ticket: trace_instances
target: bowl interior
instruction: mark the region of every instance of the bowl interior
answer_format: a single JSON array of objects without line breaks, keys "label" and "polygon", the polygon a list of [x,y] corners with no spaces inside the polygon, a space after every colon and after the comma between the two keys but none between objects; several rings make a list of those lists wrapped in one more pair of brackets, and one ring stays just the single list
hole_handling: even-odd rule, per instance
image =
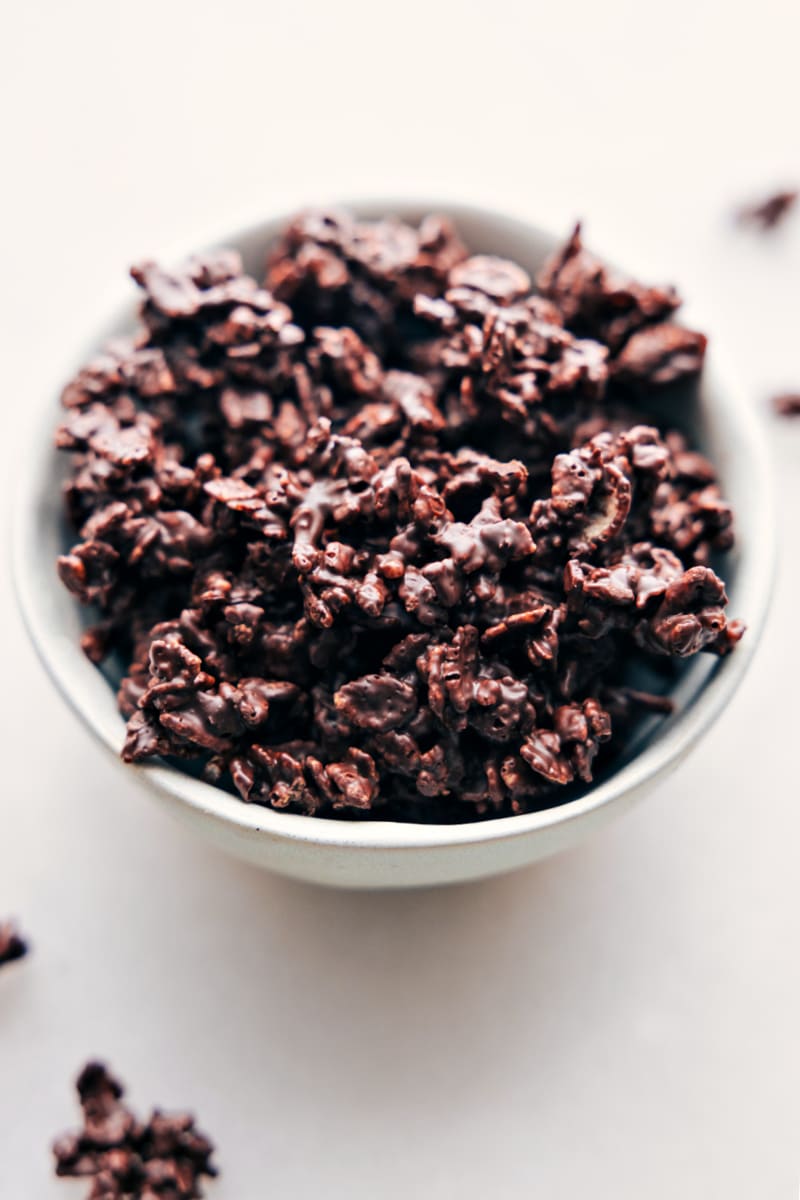
[{"label": "bowl interior", "polygon": [[[702,654],[685,666],[671,694],[677,704],[673,716],[642,721],[607,777],[576,799],[530,814],[459,825],[415,825],[390,822],[329,820],[274,812],[244,802],[168,765],[125,768],[145,775],[149,783],[190,805],[248,829],[315,842],[380,846],[447,844],[512,836],[517,832],[570,819],[635,787],[681,756],[721,710],[750,662],[765,615],[771,580],[773,526],[766,453],[757,419],[733,377],[719,366],[719,354],[712,345],[700,388],[664,396],[670,423],[682,426],[713,459],[736,515],[737,546],[723,561],[732,614],[746,619],[749,630],[734,654],[721,661]],[[129,331],[136,315],[133,287],[112,314],[54,377],[52,395],[38,398],[42,411],[25,464],[14,522],[14,566],[23,616],[42,659],[65,697],[107,748],[118,755],[125,732],[110,683],[82,654],[78,639],[89,617],[58,582],[54,561],[71,540],[61,515],[61,486],[68,467],[67,456],[51,448],[60,387],[83,362],[112,336]],[[380,201],[350,205],[367,218],[391,213],[415,221],[431,210],[446,212],[454,218],[470,249],[515,259],[533,275],[559,239],[516,219],[451,203],[398,204]],[[215,244],[238,247],[251,274],[262,274],[267,248],[288,219],[281,215],[225,237]]]}]

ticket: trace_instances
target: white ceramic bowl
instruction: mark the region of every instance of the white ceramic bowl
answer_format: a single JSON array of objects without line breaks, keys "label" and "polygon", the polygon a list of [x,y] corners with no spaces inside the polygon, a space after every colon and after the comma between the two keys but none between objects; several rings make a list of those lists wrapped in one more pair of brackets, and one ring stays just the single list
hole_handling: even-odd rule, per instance
[{"label": "white ceramic bowl", "polygon": [[[693,422],[699,439],[719,468],[724,489],[737,514],[737,546],[724,565],[733,614],[747,620],[748,632],[733,654],[720,661],[704,655],[692,663],[676,692],[677,712],[656,725],[611,775],[580,798],[542,812],[455,826],[328,820],[276,812],[247,803],[169,766],[118,766],[189,827],[205,835],[220,848],[256,864],[304,880],[349,887],[392,888],[446,883],[486,876],[520,867],[571,845],[628,808],[660,778],[675,768],[722,710],[743,677],[759,639],[771,588],[774,524],[767,456],[757,417],[734,377],[719,368],[717,348],[711,347]],[[107,680],[83,655],[77,643],[86,615],[56,578],[55,560],[69,539],[62,522],[60,489],[67,458],[51,449],[60,388],[78,366],[110,336],[130,328],[135,309],[132,289],[129,300],[53,378],[51,394],[36,398],[43,412],[25,463],[25,475],[15,511],[13,538],[14,572],[22,614],[35,646],[57,687],[107,750],[118,756],[125,728]],[[470,207],[432,201],[417,203],[370,202],[351,206],[368,218],[390,212],[413,220],[430,211],[449,211],[470,248],[516,259],[533,273],[558,239],[518,220]],[[253,273],[263,268],[265,250],[287,219],[283,214],[224,237],[219,244],[237,246]]]}]

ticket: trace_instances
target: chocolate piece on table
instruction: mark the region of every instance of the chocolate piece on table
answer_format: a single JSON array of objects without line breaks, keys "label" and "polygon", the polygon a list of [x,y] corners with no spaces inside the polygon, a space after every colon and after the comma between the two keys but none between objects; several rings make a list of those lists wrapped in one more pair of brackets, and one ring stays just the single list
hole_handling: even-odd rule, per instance
[{"label": "chocolate piece on table", "polygon": [[781,416],[789,417],[800,416],[800,392],[786,392],[775,395],[772,400],[772,405],[776,413]]},{"label": "chocolate piece on table", "polygon": [[15,924],[11,921],[0,921],[0,967],[25,956],[28,952],[29,946],[19,933]]},{"label": "chocolate piece on table", "polygon": [[796,189],[778,190],[763,200],[740,208],[736,214],[739,223],[755,225],[766,231],[773,229],[784,221],[794,208],[800,196],[800,191]]},{"label": "chocolate piece on table", "polygon": [[155,1200],[158,1196],[176,1200],[197,1200],[203,1196],[202,1177],[214,1177],[218,1172],[211,1161],[214,1147],[208,1138],[196,1129],[193,1115],[183,1112],[168,1114],[155,1108],[146,1121],[140,1121],[123,1102],[124,1089],[102,1063],[92,1061],[85,1066],[78,1077],[76,1085],[83,1114],[83,1127],[79,1131],[62,1135],[53,1142],[56,1175],[63,1177],[85,1178],[90,1181],[86,1200]]}]

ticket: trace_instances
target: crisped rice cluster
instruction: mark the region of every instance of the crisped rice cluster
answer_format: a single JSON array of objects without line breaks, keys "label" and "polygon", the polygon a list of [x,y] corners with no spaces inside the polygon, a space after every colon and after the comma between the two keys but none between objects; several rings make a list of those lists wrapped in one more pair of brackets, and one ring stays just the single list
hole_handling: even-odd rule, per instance
[{"label": "crisped rice cluster", "polygon": [[215,1148],[206,1135],[197,1129],[194,1117],[188,1112],[165,1113],[155,1108],[146,1121],[140,1120],[124,1102],[124,1088],[101,1062],[89,1062],[82,1070],[76,1082],[83,1118],[83,1126],[79,1131],[62,1135],[52,1144],[57,1176],[84,1180],[89,1184],[85,1200],[201,1200],[203,1194],[202,1179],[218,1174],[211,1159]]},{"label": "crisped rice cluster", "polygon": [[140,328],[87,365],[66,387],[58,445],[73,454],[65,507],[79,540],[58,562],[65,586],[100,613],[83,646],[95,663],[115,653],[126,664],[118,701],[129,726],[123,756],[133,762],[160,756],[195,761],[209,780],[234,787],[245,801],[309,815],[459,822],[554,804],[614,752],[637,713],[668,710],[668,700],[630,686],[634,666],[669,679],[669,662],[704,650],[725,655],[743,633],[725,614],[726,594],[708,561],[732,543],[731,516],[709,463],[680,434],[647,421],[652,399],[700,372],[706,338],[672,322],[678,296],[619,276],[583,249],[579,229],[541,271],[537,291],[520,265],[467,251],[447,219],[429,216],[416,229],[393,219],[368,223],[337,212],[304,214],[292,222],[271,254],[264,283],[245,275],[235,252],[193,258],[176,272],[145,262],[131,271],[143,294]]}]

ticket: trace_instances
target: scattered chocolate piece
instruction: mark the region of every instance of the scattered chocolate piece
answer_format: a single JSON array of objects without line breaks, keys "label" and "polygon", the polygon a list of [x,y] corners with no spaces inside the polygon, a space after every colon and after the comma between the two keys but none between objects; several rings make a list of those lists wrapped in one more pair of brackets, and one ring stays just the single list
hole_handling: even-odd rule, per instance
[{"label": "scattered chocolate piece", "polygon": [[20,935],[15,924],[11,921],[0,921],[0,967],[25,956],[28,952],[28,944]]},{"label": "scattered chocolate piece", "polygon": [[64,499],[77,541],[57,564],[63,583],[99,616],[82,643],[95,664],[114,656],[127,665],[117,700],[128,725],[123,758],[186,760],[248,802],[318,816],[450,822],[513,814],[555,802],[611,761],[636,713],[667,711],[668,699],[630,687],[632,668],[643,668],[668,691],[676,661],[700,651],[726,655],[744,632],[724,614],[728,598],[710,562],[732,545],[732,519],[711,463],[653,416],[668,404],[680,424],[684,384],[701,372],[706,339],[673,321],[680,300],[672,288],[644,286],[613,271],[583,248],[579,228],[540,271],[538,294],[520,265],[487,254],[470,255],[447,219],[361,221],[341,212],[304,214],[292,221],[270,256],[266,287],[246,275],[233,251],[197,258],[172,271],[144,261],[131,272],[143,293],[139,331],[105,349],[67,385],[57,444],[74,457]]},{"label": "scattered chocolate piece", "polygon": [[90,1062],[80,1072],[76,1085],[85,1121],[81,1131],[60,1136],[53,1144],[57,1176],[91,1179],[87,1200],[195,1200],[203,1196],[201,1177],[214,1177],[218,1172],[211,1162],[213,1146],[207,1137],[196,1129],[193,1117],[187,1113],[166,1114],[155,1108],[146,1122],[141,1122],[122,1101],[124,1089],[102,1063]]},{"label": "scattered chocolate piece", "polygon": [[781,416],[788,417],[800,416],[800,393],[787,392],[776,395],[772,400],[772,405],[776,413]]},{"label": "scattered chocolate piece", "polygon": [[756,225],[763,230],[771,230],[781,223],[788,216],[800,197],[800,192],[796,188],[777,192],[757,203],[741,207],[736,214],[739,223]]}]

